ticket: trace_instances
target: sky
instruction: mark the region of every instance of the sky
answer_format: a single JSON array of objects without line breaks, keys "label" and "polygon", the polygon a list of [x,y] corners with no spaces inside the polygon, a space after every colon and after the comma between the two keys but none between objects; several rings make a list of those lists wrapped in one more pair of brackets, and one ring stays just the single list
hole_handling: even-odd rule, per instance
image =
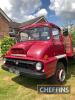
[{"label": "sky", "polygon": [[24,22],[31,19],[44,15],[48,21],[56,24],[59,26],[62,26],[69,23],[75,23],[75,0],[1,0],[0,3],[0,7],[13,21],[22,22]]}]

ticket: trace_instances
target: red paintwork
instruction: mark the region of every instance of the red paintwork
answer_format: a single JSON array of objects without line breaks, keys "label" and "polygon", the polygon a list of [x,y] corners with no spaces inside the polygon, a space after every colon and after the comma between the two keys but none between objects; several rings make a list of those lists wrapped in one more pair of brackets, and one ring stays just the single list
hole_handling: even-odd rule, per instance
[{"label": "red paintwork", "polygon": [[[52,33],[51,36],[50,40],[44,41],[32,41],[34,40],[25,42],[18,43],[12,47],[10,51],[6,54],[6,58],[14,58],[14,59],[16,58],[26,60],[37,61],[41,61],[44,65],[44,70],[46,74],[46,76],[47,78],[51,76],[55,73],[56,68],[56,64],[58,60],[56,57],[56,56],[60,55],[65,54],[65,50],[64,48],[63,41],[61,33],[60,34],[60,39],[59,41],[55,41],[53,38]],[[38,27],[44,26],[51,27],[55,27],[59,29],[59,30],[61,29],[57,26],[51,23],[45,22],[46,23],[41,23],[30,25],[26,27],[26,26],[22,28],[21,27],[21,31],[27,28]],[[22,49],[24,52],[25,56],[13,56],[11,55],[13,51],[11,50],[13,49]],[[46,58],[45,56],[47,56],[47,60]]]},{"label": "red paintwork", "polygon": [[70,34],[68,36],[64,37],[65,47],[67,56],[70,57],[74,56],[73,55],[73,51],[72,42],[72,38]]}]

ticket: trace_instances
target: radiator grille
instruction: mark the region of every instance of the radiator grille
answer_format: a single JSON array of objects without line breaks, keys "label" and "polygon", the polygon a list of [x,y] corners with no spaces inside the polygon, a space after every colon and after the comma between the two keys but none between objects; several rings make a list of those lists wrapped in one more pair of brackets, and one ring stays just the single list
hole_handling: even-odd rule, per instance
[{"label": "radiator grille", "polygon": [[[36,62],[27,61],[15,60],[7,59],[6,64],[7,65],[10,67],[11,66],[19,67],[32,70],[35,70],[35,64]],[[18,64],[15,63],[18,61]]]}]

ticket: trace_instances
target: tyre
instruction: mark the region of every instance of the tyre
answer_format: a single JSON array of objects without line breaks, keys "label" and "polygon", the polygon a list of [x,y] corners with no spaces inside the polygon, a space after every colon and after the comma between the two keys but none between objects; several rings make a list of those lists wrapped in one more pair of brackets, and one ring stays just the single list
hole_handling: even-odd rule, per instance
[{"label": "tyre", "polygon": [[53,78],[56,84],[57,83],[64,83],[66,79],[66,74],[64,64],[62,62],[58,62],[56,67],[56,71],[54,76],[53,77]]}]

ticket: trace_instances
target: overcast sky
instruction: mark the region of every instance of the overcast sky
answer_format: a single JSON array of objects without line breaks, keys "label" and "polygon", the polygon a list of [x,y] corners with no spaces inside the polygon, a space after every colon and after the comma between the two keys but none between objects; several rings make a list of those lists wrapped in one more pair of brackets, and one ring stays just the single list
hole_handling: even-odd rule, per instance
[{"label": "overcast sky", "polygon": [[32,19],[39,16],[44,15],[47,19],[47,20],[56,24],[60,25],[66,21],[68,21],[75,20],[75,0],[1,0],[0,3],[0,8],[2,8],[9,17],[14,20],[18,22],[22,22],[26,21],[30,19]]}]

